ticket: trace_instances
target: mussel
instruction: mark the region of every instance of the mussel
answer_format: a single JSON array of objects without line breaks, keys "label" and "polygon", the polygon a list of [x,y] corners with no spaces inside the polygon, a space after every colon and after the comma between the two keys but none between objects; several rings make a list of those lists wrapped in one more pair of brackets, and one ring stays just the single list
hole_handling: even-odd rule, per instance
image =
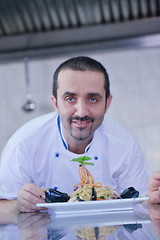
[{"label": "mussel", "polygon": [[45,192],[45,200],[47,203],[60,202],[67,202],[70,198],[68,194],[63,192],[61,192],[55,189],[51,188],[49,190],[48,188]]},{"label": "mussel", "polygon": [[97,196],[96,191],[94,187],[95,186],[92,186],[92,190],[91,201],[93,201],[97,200]]},{"label": "mussel", "polygon": [[141,223],[138,223],[134,224],[124,224],[123,227],[130,233],[134,232],[135,231],[140,228],[142,228],[142,224]]},{"label": "mussel", "polygon": [[129,187],[125,189],[120,195],[121,198],[137,198],[139,196],[139,192],[133,187]]}]

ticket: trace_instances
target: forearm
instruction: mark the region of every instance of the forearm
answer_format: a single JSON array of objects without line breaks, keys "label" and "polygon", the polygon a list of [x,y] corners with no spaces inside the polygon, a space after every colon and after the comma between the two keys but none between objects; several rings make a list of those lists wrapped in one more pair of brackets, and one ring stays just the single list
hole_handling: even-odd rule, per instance
[{"label": "forearm", "polygon": [[0,203],[0,224],[16,223],[17,221],[18,212],[17,207],[17,200],[7,200],[3,199],[3,201],[1,198]]}]

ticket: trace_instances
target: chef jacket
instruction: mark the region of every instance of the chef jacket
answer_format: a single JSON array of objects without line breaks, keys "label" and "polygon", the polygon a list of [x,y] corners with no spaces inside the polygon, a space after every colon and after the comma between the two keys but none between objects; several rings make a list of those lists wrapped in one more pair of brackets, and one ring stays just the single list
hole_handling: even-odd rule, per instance
[{"label": "chef jacket", "polygon": [[141,195],[145,194],[147,189],[147,184],[149,176],[149,171],[144,160],[144,157],[136,140],[129,131],[118,123],[107,117],[105,117],[103,122],[97,129],[91,142],[86,148],[84,154],[77,154],[69,151],[61,130],[60,116],[53,112],[43,116],[33,119],[20,128],[9,140],[2,153],[0,171],[0,198],[11,199],[16,199],[20,188],[26,183],[33,183],[42,188],[56,188],[60,191],[68,193],[73,192],[74,185],[80,182],[80,177],[78,171],[78,167],[79,163],[71,161],[74,158],[85,156],[92,158],[93,165],[87,165],[87,168],[95,179],[95,182],[100,182],[104,185],[108,185],[121,193],[126,188],[132,186],[139,190]]}]

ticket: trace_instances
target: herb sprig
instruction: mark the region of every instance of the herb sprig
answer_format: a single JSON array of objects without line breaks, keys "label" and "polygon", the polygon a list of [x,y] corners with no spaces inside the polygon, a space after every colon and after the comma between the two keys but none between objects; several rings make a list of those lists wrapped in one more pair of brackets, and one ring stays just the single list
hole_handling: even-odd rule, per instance
[{"label": "herb sprig", "polygon": [[91,158],[86,156],[82,156],[82,157],[72,159],[71,161],[73,161],[77,162],[82,165],[93,165],[95,164],[91,162],[87,162],[92,159]]}]

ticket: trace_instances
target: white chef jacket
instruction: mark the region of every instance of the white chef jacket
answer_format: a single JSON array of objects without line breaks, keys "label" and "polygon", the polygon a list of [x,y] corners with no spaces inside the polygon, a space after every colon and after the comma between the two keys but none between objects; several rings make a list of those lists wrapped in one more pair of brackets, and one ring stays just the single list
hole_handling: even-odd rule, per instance
[{"label": "white chef jacket", "polygon": [[50,113],[32,120],[19,129],[10,139],[7,144],[2,153],[0,171],[0,198],[11,199],[16,199],[19,189],[26,183],[33,183],[42,188],[52,188],[57,187],[58,190],[63,192],[70,193],[73,191],[73,185],[79,183],[80,179],[78,171],[78,162],[72,162],[71,159],[86,155],[87,156],[92,158],[91,162],[93,162],[95,166],[87,165],[88,169],[93,176],[96,182],[100,182],[103,184],[109,185],[113,188],[121,192],[126,188],[132,186],[139,190],[141,194],[146,193],[147,183],[149,175],[149,172],[140,149],[134,137],[121,125],[107,117],[106,116],[100,127],[95,131],[93,140],[86,148],[85,154],[76,154],[69,151],[61,133],[60,119],[55,112]]}]

